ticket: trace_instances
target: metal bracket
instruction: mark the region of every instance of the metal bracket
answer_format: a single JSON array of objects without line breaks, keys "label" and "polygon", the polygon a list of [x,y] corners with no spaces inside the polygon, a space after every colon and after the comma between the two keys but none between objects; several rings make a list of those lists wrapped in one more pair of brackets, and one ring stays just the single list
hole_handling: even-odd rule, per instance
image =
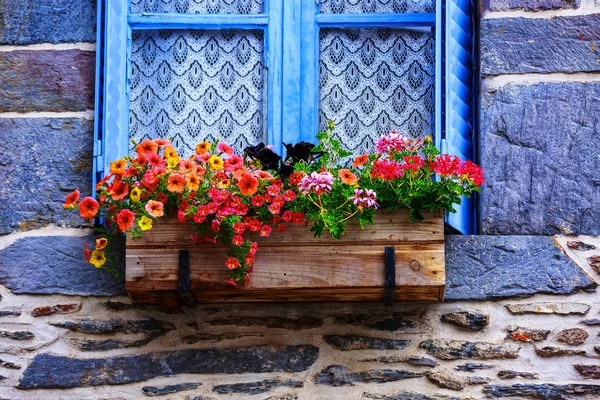
[{"label": "metal bracket", "polygon": [[179,250],[178,277],[178,285],[179,299],[181,303],[187,306],[194,306],[194,301],[191,295],[190,282],[190,254],[189,250]]},{"label": "metal bracket", "polygon": [[384,304],[386,306],[391,306],[394,302],[396,291],[396,268],[395,247],[391,246],[386,246],[384,255],[385,261],[385,281]]}]

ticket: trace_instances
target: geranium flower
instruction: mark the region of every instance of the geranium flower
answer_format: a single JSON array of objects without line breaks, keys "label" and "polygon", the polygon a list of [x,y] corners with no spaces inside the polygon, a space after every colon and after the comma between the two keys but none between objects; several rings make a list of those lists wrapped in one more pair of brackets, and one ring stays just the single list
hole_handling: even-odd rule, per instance
[{"label": "geranium flower", "polygon": [[369,189],[365,191],[361,189],[355,189],[355,195],[349,198],[353,203],[355,205],[359,207],[368,207],[368,208],[372,207],[376,209],[379,207],[376,201],[377,194],[373,190]]},{"label": "geranium flower", "polygon": [[195,174],[195,173],[191,172],[186,175],[186,178],[187,186],[190,190],[194,191],[197,191],[201,182],[200,178]]},{"label": "geranium flower", "polygon": [[94,199],[90,197],[85,197],[79,204],[79,209],[81,217],[88,219],[95,217],[98,211],[99,206],[98,202]]},{"label": "geranium flower", "polygon": [[140,201],[140,197],[142,193],[142,190],[137,186],[133,188],[130,193],[130,198],[132,202],[138,202]]},{"label": "geranium flower", "polygon": [[242,236],[240,235],[234,235],[232,239],[232,243],[237,246],[241,246],[244,244],[244,240]]},{"label": "geranium flower", "polygon": [[256,193],[258,189],[258,181],[253,175],[249,174],[244,174],[237,184],[240,190],[242,195],[247,196],[252,195]]},{"label": "geranium flower", "polygon": [[203,142],[202,142],[197,145],[195,150],[197,155],[201,155],[205,154],[209,152],[211,146],[209,142],[205,141]]},{"label": "geranium flower", "polygon": [[145,208],[145,210],[152,216],[156,218],[162,217],[164,214],[164,206],[162,202],[151,200],[150,200],[146,203]]},{"label": "geranium flower", "polygon": [[127,209],[122,209],[117,215],[117,222],[119,227],[122,231],[126,231],[128,230],[133,226],[135,219],[134,213],[131,210]]},{"label": "geranium flower", "polygon": [[412,140],[394,131],[393,131],[388,135],[382,135],[376,146],[378,154],[387,153],[397,153],[409,150],[412,148],[413,144]]},{"label": "geranium flower", "polygon": [[213,155],[208,159],[208,163],[211,169],[217,171],[219,171],[223,169],[223,161],[220,157]]},{"label": "geranium flower", "polygon": [[103,266],[106,262],[106,258],[103,250],[96,250],[92,251],[89,263],[94,265],[97,269]]},{"label": "geranium flower", "polygon": [[418,156],[404,156],[403,158],[404,164],[401,165],[401,168],[406,171],[408,170],[411,171],[415,172],[419,170],[421,168],[425,166],[424,161],[421,156],[416,155]]},{"label": "geranium flower", "polygon": [[168,177],[167,184],[167,189],[172,192],[179,193],[183,191],[186,185],[186,178],[182,175],[178,173],[173,173]]},{"label": "geranium flower", "polygon": [[95,242],[95,247],[97,251],[106,247],[108,243],[108,239],[106,238],[100,237],[102,238],[97,238]]},{"label": "geranium flower", "polygon": [[384,159],[380,159],[373,162],[373,167],[371,171],[371,177],[380,179],[389,180],[394,180],[404,175],[399,163],[395,161],[389,161]]},{"label": "geranium flower", "polygon": [[138,225],[140,228],[140,229],[144,231],[149,230],[152,228],[152,219],[149,218],[145,216],[142,216],[138,223]]},{"label": "geranium flower", "polygon": [[174,158],[178,158],[178,154],[174,147],[173,146],[169,146],[164,149],[164,157],[168,159]]},{"label": "geranium flower", "polygon": [[238,259],[233,257],[229,257],[226,261],[226,265],[230,270],[232,269],[236,269],[240,267],[239,261]]},{"label": "geranium flower", "polygon": [[75,207],[75,203],[79,200],[80,192],[79,190],[75,190],[70,194],[66,197],[65,202],[62,207],[66,209],[71,209]]},{"label": "geranium flower", "polygon": [[483,169],[478,166],[470,161],[468,160],[461,164],[459,171],[460,175],[465,177],[470,180],[479,187],[484,183]]},{"label": "geranium flower", "polygon": [[352,165],[353,167],[360,166],[361,166],[367,163],[368,161],[368,154],[366,154],[356,157]]},{"label": "geranium flower", "polygon": [[318,194],[322,194],[331,191],[333,182],[333,176],[328,172],[324,172],[318,173],[313,171],[310,176],[305,176],[300,183],[299,189],[302,190],[303,194],[306,195],[311,192]]},{"label": "geranium flower", "polygon": [[120,180],[115,180],[109,192],[110,195],[113,200],[122,200],[129,192],[129,186],[124,182]]},{"label": "geranium flower", "polygon": [[120,159],[110,163],[110,173],[116,175],[122,175],[124,172],[127,165],[127,161],[124,159]]},{"label": "geranium flower", "polygon": [[358,181],[358,179],[350,170],[346,169],[340,169],[338,172],[338,176],[344,184],[351,185],[355,185]]},{"label": "geranium flower", "polygon": [[224,142],[220,142],[217,146],[217,148],[219,151],[228,155],[231,156],[234,154],[234,149],[230,146]]},{"label": "geranium flower", "polygon": [[146,155],[150,153],[155,153],[158,151],[159,147],[154,141],[148,140],[144,140],[137,146],[136,147],[136,151],[137,153],[142,155]]}]

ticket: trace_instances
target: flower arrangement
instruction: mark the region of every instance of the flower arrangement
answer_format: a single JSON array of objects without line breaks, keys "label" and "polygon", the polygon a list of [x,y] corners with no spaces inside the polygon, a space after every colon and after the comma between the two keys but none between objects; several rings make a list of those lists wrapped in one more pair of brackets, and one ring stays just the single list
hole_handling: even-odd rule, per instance
[{"label": "flower arrangement", "polygon": [[263,144],[246,148],[243,156],[236,155],[233,148],[223,142],[197,144],[194,156],[181,158],[169,140],[146,140],[136,145],[136,158],[128,156],[110,163],[110,172],[96,186],[96,199],[89,197],[79,200],[80,191],[76,191],[66,197],[65,209],[75,209],[92,224],[94,218],[101,217],[104,223],[95,227],[99,235],[93,251],[86,244],[84,250],[87,261],[97,267],[117,271],[106,254],[115,235],[127,233],[137,238],[152,227],[155,221],[165,216],[176,216],[181,223],[193,224],[195,232],[190,239],[197,242],[227,244],[230,248],[226,265],[229,271],[228,283],[235,286],[248,283],[258,245],[257,241],[248,239],[249,233],[265,237],[285,230],[288,224],[312,224],[310,230],[318,237],[326,230],[335,238],[341,238],[349,219],[356,218],[362,227],[372,222],[378,208],[393,209],[406,206],[410,211],[411,222],[422,219],[420,211],[444,208],[451,211],[460,198],[480,189],[483,179],[483,172],[477,165],[450,155],[440,155],[429,138],[414,140],[393,132],[379,139],[375,152],[350,159],[351,155],[335,140],[333,123],[329,123],[326,130],[318,134],[316,146],[310,143],[284,144],[287,151],[285,160]]}]

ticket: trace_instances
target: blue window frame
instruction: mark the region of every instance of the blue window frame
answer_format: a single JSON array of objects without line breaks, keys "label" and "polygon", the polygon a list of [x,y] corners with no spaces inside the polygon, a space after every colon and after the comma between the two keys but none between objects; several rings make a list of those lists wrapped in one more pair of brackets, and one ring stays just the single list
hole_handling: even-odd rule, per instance
[{"label": "blue window frame", "polygon": [[[151,32],[197,30],[241,30],[262,32],[265,84],[263,115],[266,140],[281,152],[282,142],[313,141],[319,126],[319,83],[320,35],[335,30],[390,29],[429,33],[433,39],[435,56],[432,66],[434,85],[434,109],[430,124],[438,149],[468,159],[474,159],[474,117],[473,96],[475,84],[473,70],[474,26],[474,0],[196,0],[98,0],[98,31],[96,117],[96,142],[94,158],[95,180],[100,178],[109,168],[109,162],[128,154],[130,147],[130,102],[132,74],[132,48],[135,44],[137,31]],[[456,213],[447,215],[448,224],[462,233],[475,232],[474,199],[464,199]],[[260,12],[242,14],[209,8],[218,3],[230,5],[238,2],[247,7],[260,7]],[[186,13],[176,8],[183,4],[199,6],[207,8]],[[421,11],[419,3],[430,3],[425,12],[405,11],[412,6]],[[382,4],[387,10],[377,10]]]}]

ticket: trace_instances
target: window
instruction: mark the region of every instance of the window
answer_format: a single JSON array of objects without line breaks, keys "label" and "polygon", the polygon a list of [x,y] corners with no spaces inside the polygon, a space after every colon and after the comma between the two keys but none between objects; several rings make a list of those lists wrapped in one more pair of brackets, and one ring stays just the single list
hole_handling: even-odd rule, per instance
[{"label": "window", "polygon": [[[473,0],[103,0],[98,3],[98,57],[95,160],[96,178],[102,175],[109,161],[124,156],[132,150],[131,139],[171,137],[181,154],[190,155],[198,140],[221,138],[239,149],[264,140],[282,153],[282,142],[314,141],[315,133],[330,119],[336,121],[336,134],[348,149],[358,154],[371,149],[380,135],[394,129],[415,138],[433,134],[440,150],[473,159]],[[473,203],[465,200],[457,213],[447,216],[449,224],[465,234],[474,231]]]}]

